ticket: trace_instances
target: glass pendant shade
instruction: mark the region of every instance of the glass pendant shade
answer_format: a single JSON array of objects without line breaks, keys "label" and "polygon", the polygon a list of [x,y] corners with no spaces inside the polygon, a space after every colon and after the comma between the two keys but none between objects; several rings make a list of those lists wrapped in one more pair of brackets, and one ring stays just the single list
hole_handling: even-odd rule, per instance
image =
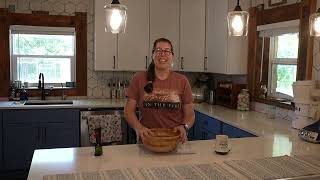
[{"label": "glass pendant shade", "polygon": [[125,33],[126,24],[127,18],[127,10],[126,6],[122,5],[117,1],[116,2],[118,3],[114,3],[114,1],[109,5],[107,5],[104,7],[106,15],[106,25],[105,30],[106,32],[117,33]]},{"label": "glass pendant shade", "polygon": [[248,27],[249,13],[245,11],[242,11],[240,5],[239,7],[239,2],[238,0],[238,4],[234,10],[234,11],[229,12],[227,17],[228,23],[228,32],[229,36],[247,36],[248,31]]},{"label": "glass pendant shade", "polygon": [[311,15],[309,19],[309,24],[310,36],[320,36],[320,9],[318,9],[318,11],[314,14]]}]

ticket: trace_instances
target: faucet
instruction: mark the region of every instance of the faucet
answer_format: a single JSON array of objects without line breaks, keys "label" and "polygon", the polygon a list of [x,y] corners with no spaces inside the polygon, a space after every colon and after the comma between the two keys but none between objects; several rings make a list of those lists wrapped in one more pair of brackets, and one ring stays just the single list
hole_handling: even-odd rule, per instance
[{"label": "faucet", "polygon": [[40,73],[39,76],[38,88],[40,89],[41,93],[41,100],[45,100],[45,96],[44,81],[44,74],[42,73]]}]

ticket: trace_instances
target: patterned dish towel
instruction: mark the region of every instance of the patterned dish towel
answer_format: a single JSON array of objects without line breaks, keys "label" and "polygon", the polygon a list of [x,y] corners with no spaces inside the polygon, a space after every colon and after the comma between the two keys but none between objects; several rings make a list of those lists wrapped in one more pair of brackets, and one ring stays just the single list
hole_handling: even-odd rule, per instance
[{"label": "patterned dish towel", "polygon": [[121,117],[120,113],[116,110],[114,114],[94,115],[89,115],[88,118],[88,125],[89,139],[91,143],[96,143],[96,140],[94,136],[94,130],[97,128],[101,127],[101,142],[104,143],[109,143],[117,141],[122,141]]}]

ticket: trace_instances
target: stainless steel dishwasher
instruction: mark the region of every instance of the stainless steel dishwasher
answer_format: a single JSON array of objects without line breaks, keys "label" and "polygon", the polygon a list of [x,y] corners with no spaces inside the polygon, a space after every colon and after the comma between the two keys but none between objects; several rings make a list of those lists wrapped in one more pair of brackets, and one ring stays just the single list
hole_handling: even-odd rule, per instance
[{"label": "stainless steel dishwasher", "polygon": [[90,115],[110,115],[115,114],[115,112],[119,113],[121,117],[122,140],[120,143],[123,144],[134,144],[135,142],[135,133],[133,129],[129,127],[124,117],[124,114],[123,109],[90,109],[88,110],[81,111],[80,128],[80,140],[81,144],[79,144],[83,147],[90,146],[94,146],[94,144],[90,142],[89,138],[89,134],[88,119]]}]

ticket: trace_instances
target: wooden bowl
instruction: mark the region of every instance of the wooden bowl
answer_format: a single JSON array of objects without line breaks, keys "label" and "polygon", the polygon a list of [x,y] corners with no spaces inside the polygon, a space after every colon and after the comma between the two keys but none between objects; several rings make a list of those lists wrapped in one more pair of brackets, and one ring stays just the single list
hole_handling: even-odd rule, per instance
[{"label": "wooden bowl", "polygon": [[153,131],[153,136],[144,138],[143,141],[143,145],[149,150],[153,152],[170,152],[175,150],[180,140],[180,132],[174,132],[174,130],[172,129],[158,128],[151,129],[152,133]]}]

